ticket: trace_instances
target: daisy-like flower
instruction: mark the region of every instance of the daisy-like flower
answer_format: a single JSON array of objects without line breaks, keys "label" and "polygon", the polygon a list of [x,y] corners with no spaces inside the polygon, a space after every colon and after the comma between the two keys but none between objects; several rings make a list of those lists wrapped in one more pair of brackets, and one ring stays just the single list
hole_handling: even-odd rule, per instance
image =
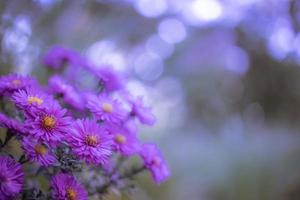
[{"label": "daisy-like flower", "polygon": [[87,106],[91,112],[95,115],[96,119],[117,125],[124,121],[126,117],[127,113],[126,112],[118,101],[109,97],[108,95],[103,94],[99,96],[98,97],[94,95],[90,95],[87,100]]},{"label": "daisy-like flower", "polygon": [[78,158],[83,160],[89,164],[105,164],[111,155],[112,153],[112,137],[104,127],[100,127],[95,120],[77,120],[74,124],[72,129],[67,137],[69,143],[71,147],[72,151]]},{"label": "daisy-like flower", "polygon": [[79,183],[77,181],[74,176],[67,174],[61,173],[56,175],[52,178],[51,185],[53,191],[52,192],[52,198],[56,200],[86,200],[88,199],[87,195],[88,196],[86,191],[83,186]]},{"label": "daisy-like flower", "polygon": [[41,109],[53,106],[58,106],[58,104],[53,98],[41,91],[35,88],[27,88],[29,89],[21,90],[20,90],[16,92],[12,95],[12,99],[16,106],[20,109],[30,114],[30,110],[33,109]]},{"label": "daisy-like flower", "polygon": [[159,150],[155,144],[144,144],[141,149],[140,154],[144,162],[145,167],[150,171],[153,179],[157,184],[159,184],[166,180],[170,175],[170,172],[165,161],[162,156]]},{"label": "daisy-like flower", "polygon": [[108,129],[110,133],[111,135],[112,133],[113,139],[114,141],[113,146],[116,151],[120,152],[121,155],[126,156],[130,156],[138,152],[141,146],[139,141],[135,133],[131,132],[130,130],[123,127],[122,128],[120,127],[112,126]]},{"label": "daisy-like flower", "polygon": [[62,109],[58,106],[52,106],[54,107],[47,108],[41,112],[40,111],[35,114],[34,113],[32,117],[28,117],[25,122],[25,125],[28,131],[29,135],[36,139],[40,142],[45,142],[52,145],[56,144],[62,140],[64,136],[70,129],[71,121],[71,117],[65,116],[66,110]]},{"label": "daisy-like flower", "polygon": [[56,75],[53,75],[49,80],[49,86],[51,93],[56,95],[62,97],[65,103],[77,109],[82,110],[85,108],[84,104],[84,100],[80,94],[75,90],[75,88],[70,85],[63,80],[60,76]]},{"label": "daisy-like flower", "polygon": [[145,106],[143,102],[143,98],[142,97],[138,97],[134,100],[133,98],[128,98],[128,100],[131,105],[131,110],[130,115],[137,118],[141,123],[152,126],[153,125],[154,125],[156,121],[156,117],[153,115],[151,107],[149,107]]},{"label": "daisy-like flower", "polygon": [[109,92],[119,90],[123,88],[124,88],[124,79],[121,75],[121,74],[116,71],[111,67],[107,66],[109,67],[104,67],[95,69],[95,68],[96,67],[92,68],[93,74],[94,74],[98,77],[100,81],[100,85],[104,88],[105,91]]},{"label": "daisy-like flower", "polygon": [[48,166],[53,165],[57,162],[56,158],[54,154],[49,148],[46,144],[41,143],[34,139],[29,137],[25,137],[23,138],[22,147],[27,158],[31,161],[36,162],[41,165],[44,166]]},{"label": "daisy-like flower", "polygon": [[23,135],[27,133],[27,132],[23,124],[16,120],[8,117],[5,114],[1,113],[0,114],[0,126],[4,127],[10,130],[11,131],[15,134],[19,134]]},{"label": "daisy-like flower", "polygon": [[18,163],[13,159],[7,156],[0,156],[0,199],[3,200],[10,200],[15,198],[17,194],[19,194],[22,189],[23,184],[24,180],[24,173],[23,173],[21,165]]},{"label": "daisy-like flower", "polygon": [[17,74],[9,74],[9,75],[1,77],[0,80],[0,93],[4,95],[9,95],[18,90],[23,89],[34,86],[36,85],[36,81],[33,79],[26,76],[24,76]]},{"label": "daisy-like flower", "polygon": [[55,46],[51,48],[45,56],[43,60],[44,64],[48,67],[54,69],[60,69],[67,65],[71,65],[74,66],[79,65],[80,61],[80,56],[77,52],[73,51],[73,50],[58,46]]}]

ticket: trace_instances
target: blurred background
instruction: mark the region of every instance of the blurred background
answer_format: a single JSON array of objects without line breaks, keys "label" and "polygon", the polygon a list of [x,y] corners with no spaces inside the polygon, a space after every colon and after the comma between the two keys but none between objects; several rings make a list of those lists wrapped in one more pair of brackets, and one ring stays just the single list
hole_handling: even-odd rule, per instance
[{"label": "blurred background", "polygon": [[70,1],[66,0],[5,0],[0,2],[0,74],[6,74],[13,71],[25,74],[34,74],[41,82],[46,83],[47,72],[42,66],[40,57],[53,45],[57,44],[76,49],[98,65],[109,64],[128,75],[129,79],[128,88],[136,94],[145,95],[149,104],[153,106],[158,122],[154,128],[144,128],[140,131],[144,141],[154,140],[158,142],[172,170],[172,176],[170,180],[158,187],[154,185],[148,175],[144,175],[139,178],[139,185],[128,198],[141,200],[300,200],[300,194],[300,27],[300,1],[296,0],[85,0]]}]

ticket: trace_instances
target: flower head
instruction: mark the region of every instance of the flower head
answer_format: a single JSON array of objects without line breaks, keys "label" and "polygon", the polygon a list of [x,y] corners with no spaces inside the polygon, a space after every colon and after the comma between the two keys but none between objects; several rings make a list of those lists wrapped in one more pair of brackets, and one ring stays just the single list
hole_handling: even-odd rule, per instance
[{"label": "flower head", "polygon": [[23,89],[34,86],[36,85],[36,81],[33,79],[26,76],[24,76],[17,74],[10,74],[6,76],[2,76],[0,79],[0,93],[6,95],[10,95],[14,92],[18,90]]},{"label": "flower head", "polygon": [[156,183],[158,184],[164,181],[170,176],[170,172],[167,166],[165,161],[162,156],[159,150],[155,144],[144,144],[141,149],[140,154],[144,162],[145,167],[150,171],[153,178]]},{"label": "flower head", "polygon": [[14,133],[17,134],[26,134],[26,130],[23,124],[18,121],[14,119],[10,118],[4,114],[2,113],[0,113],[0,126],[4,127],[8,129]]},{"label": "flower head", "polygon": [[25,122],[26,127],[28,131],[29,135],[41,142],[45,142],[51,144],[55,144],[63,139],[64,135],[69,131],[71,122],[71,118],[67,116],[65,116],[66,110],[61,108],[57,106],[53,106],[53,107],[48,108],[40,112],[35,113],[32,117],[27,118]]},{"label": "flower head", "polygon": [[84,100],[81,95],[77,92],[75,88],[64,81],[60,76],[56,75],[54,76],[52,76],[49,80],[49,86],[51,93],[63,98],[64,102],[69,105],[76,109],[83,110],[85,106],[84,105]]},{"label": "flower head", "polygon": [[65,66],[66,65],[70,65],[74,66],[79,65],[80,61],[80,55],[74,51],[73,50],[58,46],[54,46],[56,47],[51,48],[45,56],[43,60],[44,64],[48,67],[54,69],[59,69]]},{"label": "flower head", "polygon": [[38,140],[28,137],[24,137],[23,140],[22,147],[27,158],[31,161],[36,162],[41,165],[44,166],[49,166],[54,164],[57,162],[56,158],[54,154],[51,150],[48,145],[42,143],[37,141]]},{"label": "flower head", "polygon": [[26,88],[28,89],[18,91],[13,94],[12,99],[18,108],[28,113],[29,114],[31,113],[31,109],[43,109],[48,107],[57,106],[59,105],[54,99],[40,90],[39,90],[35,88]]},{"label": "flower head", "polygon": [[79,158],[85,161],[89,164],[102,164],[106,163],[112,153],[112,137],[105,128],[98,125],[96,121],[90,120],[78,120],[74,123],[73,128],[67,138],[70,145],[73,153]]},{"label": "flower head", "polygon": [[132,132],[124,127],[120,127],[112,126],[113,127],[109,128],[109,132],[112,134],[114,142],[113,145],[114,149],[119,152],[124,156],[130,156],[138,152],[140,148],[140,144],[138,139],[135,133]]},{"label": "flower head", "polygon": [[52,193],[52,197],[53,199],[62,200],[88,200],[87,193],[81,184],[79,184],[73,176],[68,174],[61,173],[56,175],[52,178],[51,185],[52,189],[53,189]]},{"label": "flower head", "polygon": [[23,185],[24,179],[24,174],[22,170],[21,165],[11,158],[6,156],[0,156],[0,199],[3,200],[9,200],[14,199],[14,198],[21,190]]},{"label": "flower head", "polygon": [[109,92],[122,89],[124,86],[124,79],[121,75],[121,74],[114,70],[110,67],[103,67],[101,68],[91,70],[96,74],[96,75],[99,79],[102,86],[107,92]]},{"label": "flower head", "polygon": [[153,115],[151,107],[149,107],[145,106],[143,102],[143,98],[142,97],[138,97],[138,98],[134,100],[135,99],[130,98],[128,99],[130,104],[131,104],[131,116],[138,118],[141,123],[146,124],[151,126],[155,124],[156,120],[156,117]]},{"label": "flower head", "polygon": [[94,115],[95,115],[96,119],[100,120],[114,124],[120,124],[125,118],[127,113],[126,112],[121,106],[121,105],[117,100],[113,99],[108,96],[104,94],[103,94],[99,96],[89,96],[87,104],[87,106]]}]

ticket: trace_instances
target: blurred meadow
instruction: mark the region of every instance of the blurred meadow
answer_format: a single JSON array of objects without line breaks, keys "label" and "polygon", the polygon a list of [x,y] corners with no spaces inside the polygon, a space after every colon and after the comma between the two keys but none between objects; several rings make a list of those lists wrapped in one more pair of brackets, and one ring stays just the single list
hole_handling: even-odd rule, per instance
[{"label": "blurred meadow", "polygon": [[[146,95],[145,99],[153,108],[158,120],[154,128],[142,128],[143,141],[153,140],[157,142],[170,166],[172,174],[171,179],[160,186],[155,186],[146,174],[139,177],[137,186],[129,196],[119,196],[111,199],[167,200],[300,200],[300,27],[300,1],[296,0],[85,0],[2,0],[0,4],[0,75],[15,72],[34,75],[44,84],[50,73],[42,66],[41,58],[50,47],[57,44],[77,50],[88,57],[96,65],[110,64],[116,69],[127,74],[129,85],[128,89],[138,94]],[[86,79],[86,84],[92,84],[92,80]]]}]

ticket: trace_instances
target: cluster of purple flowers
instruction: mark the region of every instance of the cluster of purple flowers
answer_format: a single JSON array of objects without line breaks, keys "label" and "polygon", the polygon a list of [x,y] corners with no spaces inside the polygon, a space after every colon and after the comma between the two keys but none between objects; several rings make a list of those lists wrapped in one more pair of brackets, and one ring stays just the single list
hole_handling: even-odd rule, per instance
[{"label": "cluster of purple flowers", "polygon": [[[150,126],[154,125],[156,119],[152,112],[151,108],[144,105],[142,97],[135,97],[126,90],[126,79],[118,72],[109,66],[99,67],[93,65],[84,57],[75,51],[57,46],[50,49],[44,59],[45,66],[49,69],[50,77],[47,86],[39,85],[37,81],[30,77],[14,74],[0,77],[0,93],[1,101],[0,126],[7,129],[7,134],[4,141],[0,140],[0,154],[5,154],[4,147],[12,137],[20,142],[23,152],[19,159],[11,155],[0,156],[0,200],[7,200],[12,199],[24,192],[27,186],[23,176],[27,172],[22,165],[30,163],[30,171],[37,169],[34,173],[44,172],[50,179],[51,198],[62,200],[83,200],[88,199],[88,195],[95,194],[102,194],[108,190],[110,186],[117,186],[119,181],[125,181],[126,177],[130,179],[140,171],[148,170],[157,184],[161,183],[169,177],[170,173],[165,161],[156,145],[148,143],[143,144],[138,137],[138,122]],[[85,179],[78,172],[77,165],[90,169],[94,169],[99,176],[103,176],[104,181],[90,191],[88,187],[90,180],[78,182],[78,178]],[[82,70],[86,72],[96,81],[97,87],[84,87],[77,82],[80,77],[73,77]],[[133,156],[139,156],[142,161],[140,168],[130,171],[129,164],[125,165],[123,162]],[[6,110],[6,104],[10,104],[14,111]]]}]

